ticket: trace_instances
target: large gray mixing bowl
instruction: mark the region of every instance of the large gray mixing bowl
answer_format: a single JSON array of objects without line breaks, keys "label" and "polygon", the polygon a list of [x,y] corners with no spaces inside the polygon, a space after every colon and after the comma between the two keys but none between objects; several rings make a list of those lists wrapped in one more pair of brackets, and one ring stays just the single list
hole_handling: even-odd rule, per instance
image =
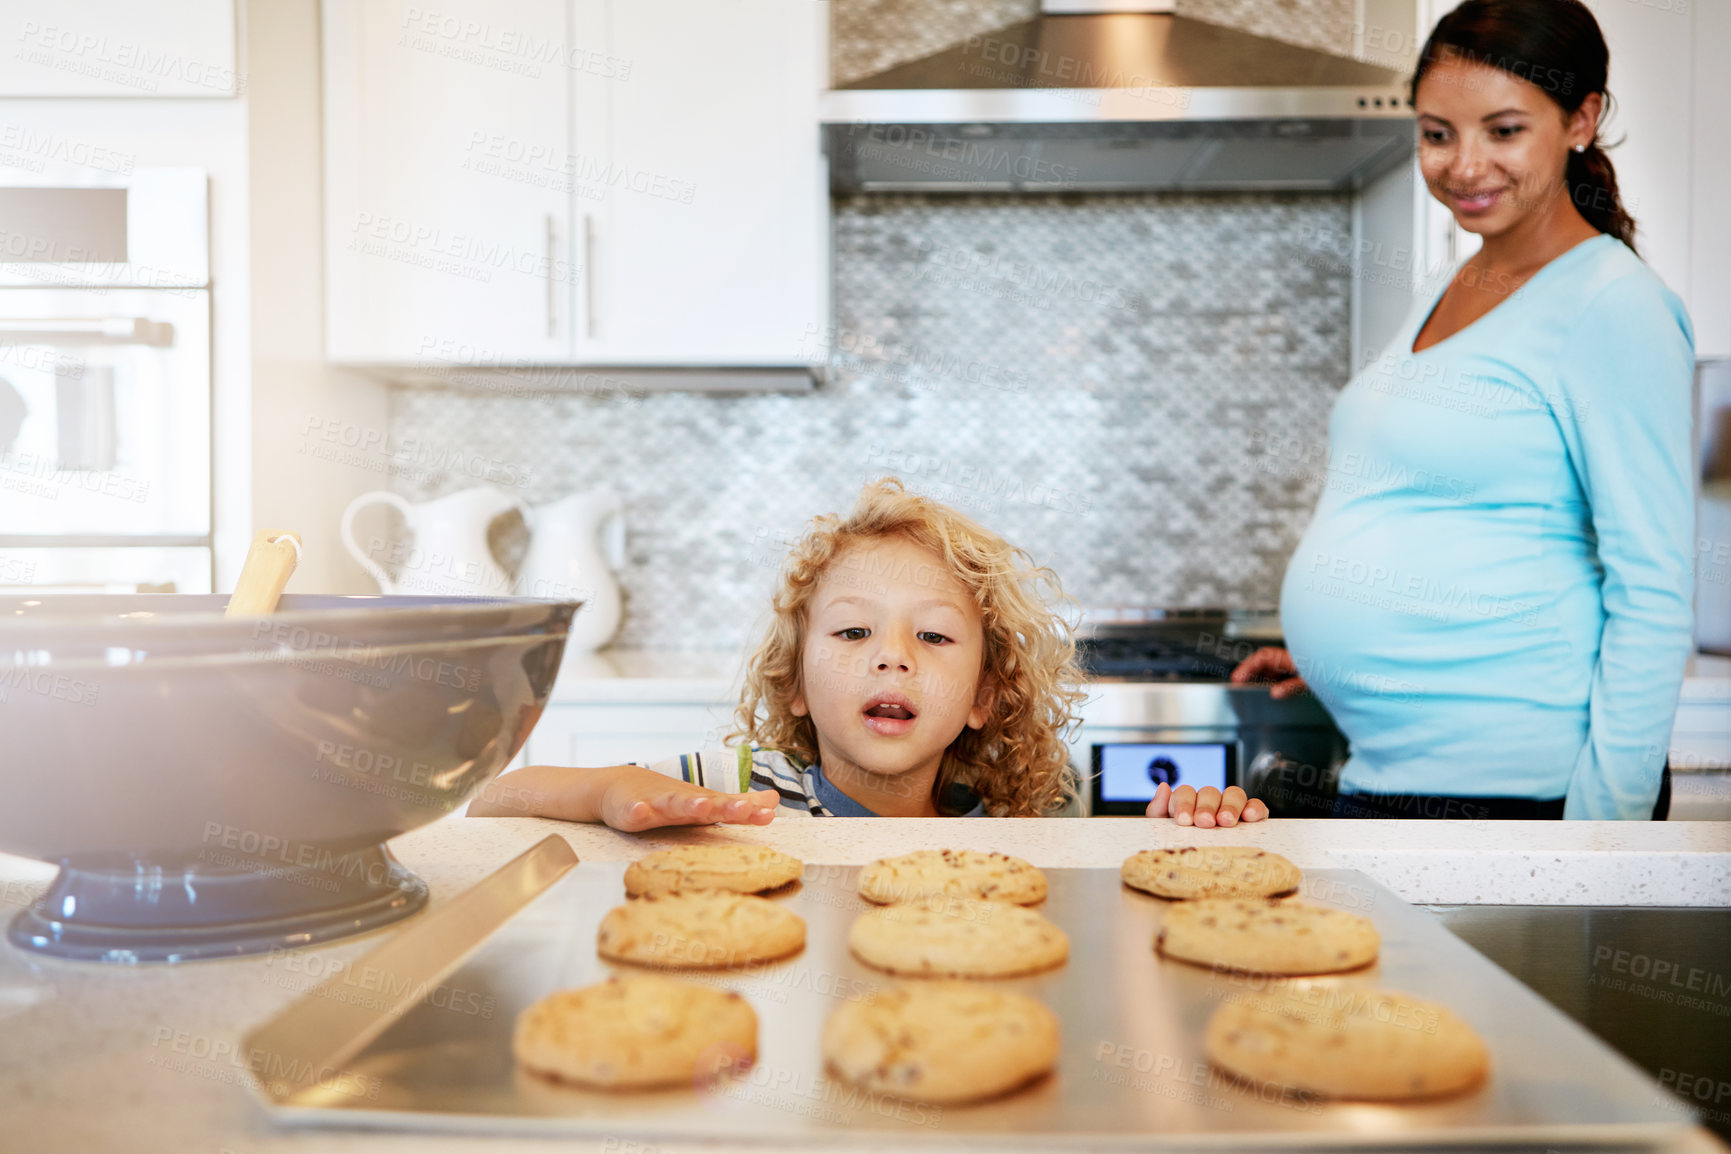
[{"label": "large gray mixing bowl", "polygon": [[507,764],[529,735],[552,689],[576,604],[492,598],[287,596],[274,617],[224,619],[225,595],[61,596],[0,598],[0,850],[61,865],[46,895],[12,921],[8,936],[20,948],[75,959],[129,962],[224,956],[313,943],[372,929],[412,913],[426,901],[426,885],[389,856],[385,841],[449,813]]}]

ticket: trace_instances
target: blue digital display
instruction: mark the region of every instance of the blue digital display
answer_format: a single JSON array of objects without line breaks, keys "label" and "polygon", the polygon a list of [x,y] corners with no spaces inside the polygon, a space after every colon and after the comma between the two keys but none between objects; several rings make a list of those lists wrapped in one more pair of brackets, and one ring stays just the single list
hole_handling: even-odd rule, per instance
[{"label": "blue digital display", "polygon": [[1095,760],[1101,776],[1098,791],[1099,799],[1109,802],[1145,802],[1153,798],[1158,784],[1189,785],[1199,790],[1210,786],[1223,791],[1228,783],[1228,746],[1224,744],[1137,743],[1133,744],[1104,744],[1095,746]]}]

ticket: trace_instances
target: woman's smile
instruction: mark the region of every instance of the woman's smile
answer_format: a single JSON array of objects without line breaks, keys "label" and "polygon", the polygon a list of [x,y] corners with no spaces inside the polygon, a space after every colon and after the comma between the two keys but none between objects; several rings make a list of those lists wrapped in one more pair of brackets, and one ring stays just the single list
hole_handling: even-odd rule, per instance
[{"label": "woman's smile", "polygon": [[1495,208],[1500,201],[1506,189],[1500,187],[1480,190],[1449,190],[1448,194],[1456,210],[1465,215],[1474,215],[1488,212]]}]

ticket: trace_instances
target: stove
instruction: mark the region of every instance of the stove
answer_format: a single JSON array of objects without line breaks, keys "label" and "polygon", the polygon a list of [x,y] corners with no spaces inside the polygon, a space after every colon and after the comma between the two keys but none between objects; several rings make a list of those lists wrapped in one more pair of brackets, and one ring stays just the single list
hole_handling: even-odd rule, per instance
[{"label": "stove", "polygon": [[1077,639],[1078,657],[1090,678],[1129,681],[1155,681],[1226,682],[1235,666],[1260,647],[1281,644],[1278,616],[1274,611],[1187,608],[1094,610],[1086,612]]},{"label": "stove", "polygon": [[1141,814],[1159,783],[1221,788],[1236,784],[1265,801],[1276,816],[1319,816],[1331,811],[1335,779],[1347,753],[1346,741],[1321,704],[1311,694],[1275,701],[1264,684],[1230,685],[1231,670],[1260,647],[1282,643],[1278,616],[1274,611],[1201,608],[1147,609],[1087,610],[1077,631],[1078,657],[1088,677],[1090,691],[1071,757],[1089,773],[1084,809],[1095,815]]}]

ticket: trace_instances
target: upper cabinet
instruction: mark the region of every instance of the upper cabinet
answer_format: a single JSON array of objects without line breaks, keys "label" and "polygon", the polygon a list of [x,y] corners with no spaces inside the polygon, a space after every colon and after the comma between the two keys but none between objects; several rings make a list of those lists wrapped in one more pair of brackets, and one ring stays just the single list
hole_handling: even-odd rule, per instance
[{"label": "upper cabinet", "polygon": [[571,261],[570,196],[558,169],[571,144],[569,47],[567,0],[456,0],[431,8],[398,0],[325,0],[324,25],[327,352],[333,361],[385,363],[434,360],[473,363],[564,361],[572,356],[572,298],[582,279]]},{"label": "upper cabinet", "polygon": [[567,364],[657,366],[792,366],[822,357],[814,342],[828,320],[828,204],[817,124],[827,38],[823,3],[775,0],[463,0],[433,9],[392,0],[325,0],[327,349],[333,360],[355,363]]},{"label": "upper cabinet", "polygon": [[1694,167],[1691,198],[1690,277],[1687,294],[1694,324],[1698,357],[1731,357],[1731,215],[1724,210],[1726,188],[1731,186],[1731,115],[1731,69],[1726,69],[1723,57],[1726,44],[1731,44],[1731,4],[1693,4],[1692,57],[1692,138],[1690,153]]},{"label": "upper cabinet", "polygon": [[606,188],[578,184],[579,233],[593,291],[583,323],[606,359],[621,364],[776,365],[818,360],[813,344],[827,324],[828,191],[818,127],[819,101],[827,73],[826,3],[795,0],[578,0],[578,12],[605,9],[609,51],[630,65],[628,83],[579,76],[577,107],[581,140],[587,92],[603,108]]},{"label": "upper cabinet", "polygon": [[55,0],[51,3],[0,4],[0,42],[8,45],[4,67],[0,67],[0,97],[233,97],[245,88],[237,76],[236,0]]}]

